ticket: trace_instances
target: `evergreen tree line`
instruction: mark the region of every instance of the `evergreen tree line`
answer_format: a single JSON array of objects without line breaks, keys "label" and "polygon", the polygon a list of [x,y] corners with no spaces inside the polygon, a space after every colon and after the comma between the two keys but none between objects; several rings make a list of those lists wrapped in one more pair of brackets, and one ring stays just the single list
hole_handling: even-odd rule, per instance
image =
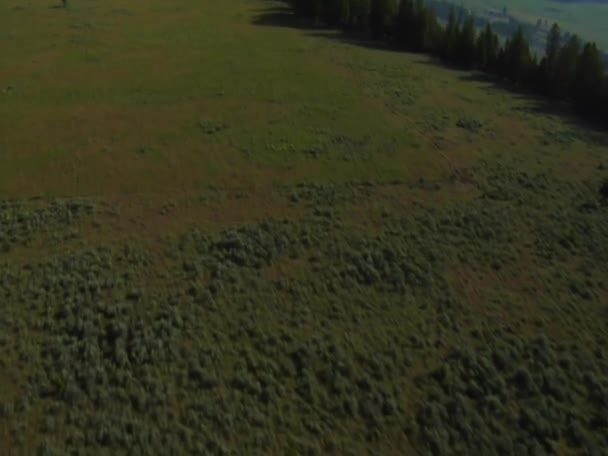
[{"label": "evergreen tree line", "polygon": [[445,26],[441,25],[433,9],[426,6],[422,0],[287,0],[297,16],[336,27],[368,31],[374,39],[385,41],[398,48],[409,51],[430,53],[449,63],[471,69],[476,69],[502,77],[521,87],[552,98],[570,101],[581,114],[602,118],[604,126],[608,127],[608,81],[601,53],[594,42],[583,43],[577,35],[564,37],[558,25],[554,24],[549,32],[544,56],[540,59],[533,55],[528,42],[521,27],[508,39],[503,44],[489,23],[482,31],[477,31],[474,18],[470,16],[460,20],[452,7]]}]

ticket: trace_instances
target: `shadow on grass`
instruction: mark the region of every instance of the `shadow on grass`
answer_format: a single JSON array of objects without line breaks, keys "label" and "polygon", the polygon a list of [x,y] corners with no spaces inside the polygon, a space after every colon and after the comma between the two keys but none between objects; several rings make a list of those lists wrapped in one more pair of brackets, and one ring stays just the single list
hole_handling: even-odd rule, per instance
[{"label": "shadow on grass", "polygon": [[[527,105],[518,109],[528,112],[559,117],[573,127],[583,128],[593,133],[592,143],[608,145],[608,137],[605,126],[598,120],[580,115],[567,103],[549,99],[521,88],[497,76],[477,71],[465,70],[461,67],[447,63],[434,56],[426,54],[419,54],[421,58],[415,62],[422,64],[434,66],[439,66],[461,72],[460,79],[490,85],[493,90],[507,92],[513,97],[528,101]],[[305,30],[307,36],[323,38],[350,45],[362,47],[369,49],[393,52],[405,52],[384,42],[370,39],[369,34],[365,32],[353,30],[342,30],[318,24],[296,17],[288,6],[284,6],[276,0],[258,0],[258,4],[265,4],[270,6],[258,10],[258,14],[253,21],[254,25],[274,27],[282,27]]]},{"label": "shadow on grass", "polygon": [[289,7],[285,6],[276,6],[276,2],[271,2],[275,4],[274,6],[258,10],[258,14],[253,21],[254,25],[277,27],[295,28],[304,29],[321,29],[323,28],[295,16]]},{"label": "shadow on grass", "polygon": [[348,30],[326,29],[326,31],[317,31],[308,33],[309,36],[324,38],[337,41],[345,44],[352,45],[374,50],[379,50],[398,53],[402,51],[382,41],[374,40],[370,38],[368,33],[354,30]]},{"label": "shadow on grass", "polygon": [[593,134],[588,138],[590,142],[599,145],[608,146],[608,135],[605,127],[598,117],[587,116],[579,112],[568,102],[551,99],[518,86],[495,75],[478,72],[467,72],[461,76],[461,80],[485,84],[493,91],[502,91],[510,94],[512,97],[526,102],[525,105],[514,108],[517,111],[554,117],[558,117],[562,120],[569,126],[586,130]]},{"label": "shadow on grass", "polygon": [[354,30],[342,30],[321,24],[317,24],[309,20],[296,17],[288,6],[278,6],[278,2],[274,1],[265,1],[266,4],[272,4],[273,6],[259,10],[257,15],[253,21],[254,25],[277,27],[282,27],[298,29],[307,31],[307,36],[323,38],[341,42],[346,44],[359,46],[371,49],[395,52],[401,52],[384,42],[370,39],[369,34],[365,32]]}]

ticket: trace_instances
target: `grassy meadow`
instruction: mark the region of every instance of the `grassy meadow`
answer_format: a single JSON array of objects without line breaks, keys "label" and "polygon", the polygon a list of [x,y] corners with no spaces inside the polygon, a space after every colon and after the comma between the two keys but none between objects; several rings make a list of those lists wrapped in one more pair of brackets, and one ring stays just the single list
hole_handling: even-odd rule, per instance
[{"label": "grassy meadow", "polygon": [[71,1],[65,10],[52,0],[4,1],[0,9],[0,455],[126,454],[471,455],[608,455],[608,202],[598,190],[608,175],[608,135],[581,124],[565,107],[505,90],[478,74],[442,67],[425,56],[396,52],[325,29],[299,28],[282,2],[271,0]]}]

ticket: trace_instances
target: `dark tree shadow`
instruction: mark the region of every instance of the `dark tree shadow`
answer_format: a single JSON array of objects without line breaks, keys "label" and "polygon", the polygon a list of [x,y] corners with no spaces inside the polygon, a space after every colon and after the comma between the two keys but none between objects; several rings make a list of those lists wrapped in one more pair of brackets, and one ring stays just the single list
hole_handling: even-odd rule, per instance
[{"label": "dark tree shadow", "polygon": [[253,22],[255,25],[266,26],[281,27],[298,28],[298,21],[295,15],[290,12],[287,8],[274,7],[268,9],[258,10],[260,14],[256,16]]},{"label": "dark tree shadow", "polygon": [[570,126],[586,130],[593,133],[593,142],[602,145],[608,145],[608,133],[605,126],[597,116],[589,116],[577,111],[569,102],[552,99],[517,85],[496,75],[475,71],[461,76],[461,80],[485,84],[490,91],[500,91],[509,93],[512,98],[519,99],[525,103],[521,106],[514,108],[515,111],[558,117],[563,120]]},{"label": "dark tree shadow", "polygon": [[356,46],[374,50],[379,50],[391,52],[403,52],[403,51],[385,42],[371,39],[368,33],[355,30],[340,30],[329,28],[321,31],[308,32],[308,36],[318,37],[336,41],[344,44]]},{"label": "dark tree shadow", "polygon": [[299,18],[293,14],[292,10],[287,6],[277,6],[277,1],[264,1],[258,0],[258,3],[263,3],[272,4],[273,6],[257,10],[257,14],[252,23],[259,26],[282,27],[298,29],[307,31],[307,36],[318,37],[367,48],[371,49],[395,52],[401,52],[400,50],[382,41],[372,40],[367,32],[356,30],[343,30],[322,24],[315,23],[310,20]]},{"label": "dark tree shadow", "polygon": [[[523,107],[515,108],[521,111],[559,117],[571,126],[588,130],[593,133],[594,143],[608,145],[608,136],[605,126],[596,118],[584,116],[577,112],[569,103],[553,100],[516,85],[496,75],[465,69],[461,66],[447,63],[436,56],[420,53],[420,58],[414,61],[419,64],[442,67],[461,72],[460,79],[477,83],[487,84],[489,90],[507,92],[513,97],[526,102]],[[275,0],[256,0],[256,3],[270,5],[256,11],[257,15],[252,22],[256,25],[274,27],[284,27],[305,30],[307,36],[316,37],[335,41],[349,45],[391,52],[407,52],[383,41],[371,39],[368,32],[356,30],[344,30],[338,29],[296,17],[287,5],[283,6]]]},{"label": "dark tree shadow", "polygon": [[525,88],[497,75],[464,68],[458,65],[447,63],[436,56],[420,54],[421,58],[414,61],[418,64],[432,66],[439,66],[460,72],[460,80],[487,85],[488,92],[502,91],[509,94],[513,99],[525,102],[525,106],[514,108],[514,111],[520,111],[558,117],[570,126],[586,130],[593,134],[593,144],[608,145],[608,134],[606,127],[598,117],[592,116],[586,116],[576,111],[570,103],[545,97],[530,89]]}]

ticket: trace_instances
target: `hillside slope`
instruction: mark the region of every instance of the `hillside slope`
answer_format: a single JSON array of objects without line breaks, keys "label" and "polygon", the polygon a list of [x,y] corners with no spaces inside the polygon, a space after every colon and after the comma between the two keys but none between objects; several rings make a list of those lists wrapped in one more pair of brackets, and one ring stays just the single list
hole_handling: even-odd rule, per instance
[{"label": "hillside slope", "polygon": [[603,412],[608,405],[608,285],[608,200],[599,192],[608,168],[608,135],[580,126],[565,108],[502,90],[479,75],[440,67],[425,57],[378,48],[374,43],[350,41],[334,31],[298,28],[282,2],[262,0],[195,0],[72,1],[66,10],[33,0],[26,5],[12,0],[0,6],[0,369],[0,454],[513,454],[601,454],[608,446],[608,423]]}]

